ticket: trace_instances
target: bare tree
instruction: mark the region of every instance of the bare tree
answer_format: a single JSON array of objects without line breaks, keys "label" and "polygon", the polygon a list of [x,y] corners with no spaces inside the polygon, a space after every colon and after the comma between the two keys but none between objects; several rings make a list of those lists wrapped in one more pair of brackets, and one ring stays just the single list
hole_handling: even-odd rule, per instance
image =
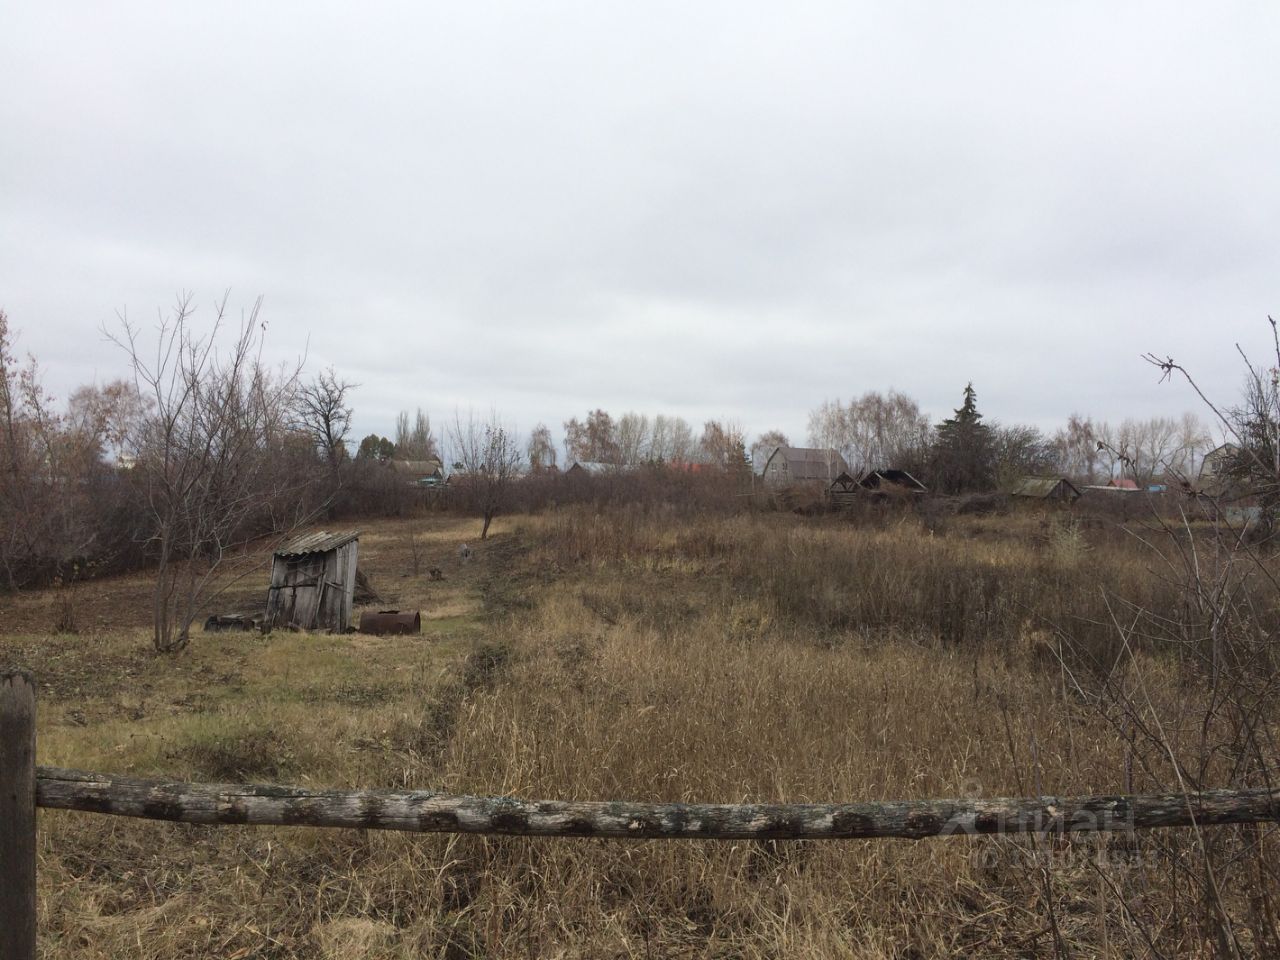
[{"label": "bare tree", "polygon": [[759,435],[750,448],[750,452],[754,469],[757,473],[763,470],[764,464],[775,449],[781,446],[790,446],[790,442],[784,432],[778,429],[772,429]]},{"label": "bare tree", "polygon": [[931,439],[931,426],[915,401],[905,394],[892,390],[885,394],[872,390],[845,405],[838,399],[824,402],[809,415],[809,438],[813,445],[837,450],[854,469],[860,471],[907,464],[914,466],[924,461]]},{"label": "bare tree", "polygon": [[439,458],[440,454],[436,438],[433,432],[429,417],[422,409],[418,408],[412,422],[407,411],[398,413],[395,446],[397,458],[408,460],[425,460]]},{"label": "bare tree", "polygon": [[14,349],[15,335],[10,329],[7,315],[0,309],[0,457],[0,470],[4,478],[0,489],[0,564],[3,568],[5,588],[14,590],[19,584],[19,569],[29,561],[39,536],[34,524],[39,515],[37,478],[42,459],[33,428],[36,417],[32,408],[32,389],[39,381],[33,357],[25,367],[18,362]]},{"label": "bare tree", "polygon": [[1109,477],[1126,477],[1144,486],[1160,479],[1189,480],[1194,478],[1199,455],[1210,445],[1208,430],[1195,414],[1187,413],[1179,421],[1166,417],[1154,417],[1146,419],[1126,418],[1117,427],[1103,421],[1093,428],[1097,461]]},{"label": "bare tree", "polygon": [[723,422],[709,419],[705,424],[699,444],[703,462],[711,464],[727,469],[740,469],[746,467],[747,457],[742,428],[736,423],[732,421]]},{"label": "bare tree", "polygon": [[101,458],[132,408],[131,388],[118,383],[99,388],[82,388],[74,394],[67,414],[59,413],[53,398],[43,389],[38,364],[32,357],[19,364],[6,314],[0,310],[0,585],[12,590],[28,583],[72,580],[90,559],[99,564],[115,549],[101,515],[122,485],[113,483]]},{"label": "bare tree", "polygon": [[584,423],[574,418],[564,423],[565,435],[564,444],[569,460],[617,464],[620,457],[616,426],[610,414],[601,408],[589,413]]},{"label": "bare tree", "polygon": [[481,540],[486,539],[493,518],[507,508],[513,484],[520,472],[521,456],[514,432],[503,423],[495,411],[485,420],[479,420],[473,412],[469,412],[465,420],[457,413],[449,435],[456,472],[454,479],[467,505],[483,517]]},{"label": "bare tree", "polygon": [[856,455],[851,463],[861,462],[868,470],[896,466],[903,460],[920,460],[920,453],[929,445],[930,425],[913,398],[891,389],[886,395],[872,390],[850,405],[848,422]]},{"label": "bare tree", "polygon": [[847,413],[841,400],[837,398],[832,401],[825,400],[816,408],[809,412],[807,436],[808,442],[812,447],[837,450],[848,460],[848,451],[851,445],[848,441]]},{"label": "bare tree", "polygon": [[1099,465],[1099,452],[1097,431],[1092,420],[1077,413],[1072,413],[1065,428],[1059,430],[1052,441],[1059,468],[1073,478],[1089,483],[1096,482]]},{"label": "bare tree", "polygon": [[353,412],[346,395],[358,385],[338,378],[331,366],[311,382],[303,385],[296,391],[293,404],[294,422],[296,427],[308,435],[336,478],[339,465],[346,456],[346,439],[350,431]]},{"label": "bare tree", "polygon": [[105,384],[80,387],[68,398],[67,427],[86,439],[98,459],[119,461],[127,437],[138,427],[148,410],[143,398],[138,393],[134,384],[125,380],[116,380]]},{"label": "bare tree", "polygon": [[556,466],[557,456],[556,449],[549,429],[545,424],[539,423],[531,433],[527,449],[527,457],[532,471],[538,471],[552,469]]},{"label": "bare tree", "polygon": [[618,463],[625,465],[635,465],[650,459],[652,436],[651,424],[647,415],[628,411],[617,420],[615,434],[618,451]]},{"label": "bare tree", "polygon": [[160,652],[180,651],[190,640],[190,627],[202,605],[220,592],[213,580],[225,561],[245,556],[240,549],[253,536],[294,527],[305,518],[290,506],[299,502],[296,490],[289,490],[270,470],[273,449],[283,442],[289,420],[288,404],[299,370],[272,371],[261,362],[260,300],[256,302],[227,349],[219,349],[219,336],[226,323],[226,297],[216,304],[212,331],[202,338],[192,330],[194,309],[190,295],[180,296],[171,315],[161,318],[152,351],[146,348],[140,330],[121,315],[121,334],[107,334],[128,353],[138,392],[149,399],[152,411],[129,439],[136,470],[145,488],[149,540],[156,554],[156,580],[153,596],[153,645]]},{"label": "bare tree", "polygon": [[1044,437],[1039,429],[1031,425],[1015,424],[1010,425],[992,424],[991,436],[994,473],[997,486],[1004,490],[1011,489],[1022,477],[1046,474],[1054,470],[1058,463],[1057,449],[1053,442]]},{"label": "bare tree", "polygon": [[1202,418],[1192,411],[1186,411],[1179,422],[1179,438],[1181,461],[1174,468],[1173,472],[1189,482],[1193,482],[1198,476],[1204,455],[1215,445],[1210,427]]},{"label": "bare tree", "polygon": [[681,417],[675,416],[659,415],[654,418],[650,434],[648,458],[654,462],[681,463],[692,461],[696,456],[697,446],[691,425]]}]

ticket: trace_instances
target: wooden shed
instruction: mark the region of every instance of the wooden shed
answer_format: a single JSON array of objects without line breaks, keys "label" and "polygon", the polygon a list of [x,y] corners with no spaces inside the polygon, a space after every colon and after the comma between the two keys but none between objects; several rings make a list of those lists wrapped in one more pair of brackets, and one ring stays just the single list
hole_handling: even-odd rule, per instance
[{"label": "wooden shed", "polygon": [[359,531],[332,533],[321,531],[299,537],[274,553],[265,627],[291,626],[306,630],[327,630],[331,632],[346,632],[351,621],[356,580]]},{"label": "wooden shed", "polygon": [[864,489],[888,493],[924,494],[928,489],[918,480],[905,470],[886,468],[886,469],[870,471],[859,480],[859,485]]},{"label": "wooden shed", "polygon": [[833,505],[841,507],[850,505],[856,502],[858,493],[860,488],[857,481],[847,472],[841,472],[832,482],[828,489],[828,497]]},{"label": "wooden shed", "polygon": [[1013,497],[1070,503],[1080,498],[1082,492],[1065,476],[1048,476],[1046,477],[1025,477],[1018,482],[1010,492]]}]

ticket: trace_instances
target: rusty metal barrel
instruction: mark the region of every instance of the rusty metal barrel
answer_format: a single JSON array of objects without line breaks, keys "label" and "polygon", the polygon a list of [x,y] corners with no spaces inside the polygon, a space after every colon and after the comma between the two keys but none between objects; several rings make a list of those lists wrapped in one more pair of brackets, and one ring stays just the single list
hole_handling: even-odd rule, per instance
[{"label": "rusty metal barrel", "polygon": [[362,612],[359,623],[359,632],[378,635],[397,634],[417,634],[421,632],[421,619],[419,611],[386,610],[374,612]]}]

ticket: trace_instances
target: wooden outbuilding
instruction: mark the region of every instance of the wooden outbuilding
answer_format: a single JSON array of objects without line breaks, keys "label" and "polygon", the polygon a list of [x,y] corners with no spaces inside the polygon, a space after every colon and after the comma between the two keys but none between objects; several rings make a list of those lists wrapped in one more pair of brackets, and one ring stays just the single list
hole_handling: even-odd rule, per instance
[{"label": "wooden outbuilding", "polygon": [[928,489],[918,480],[905,470],[888,468],[880,470],[869,471],[860,479],[859,484],[863,489],[887,493],[925,494]]},{"label": "wooden outbuilding", "polygon": [[403,478],[409,485],[423,487],[430,487],[439,485],[444,483],[444,472],[442,463],[437,457],[423,460],[390,460],[390,466],[397,475]]},{"label": "wooden outbuilding", "polygon": [[565,470],[565,474],[580,476],[602,476],[610,474],[623,472],[624,468],[619,465],[600,462],[574,460]]},{"label": "wooden outbuilding", "polygon": [[266,629],[281,626],[309,630],[327,630],[331,632],[346,632],[351,622],[357,571],[358,531],[331,533],[321,531],[298,537],[274,554],[267,606]]},{"label": "wooden outbuilding", "polygon": [[1010,492],[1011,496],[1021,498],[1070,503],[1080,498],[1081,492],[1068,478],[1061,476],[1049,476],[1047,477],[1025,477],[1016,484]]},{"label": "wooden outbuilding", "polygon": [[839,507],[851,505],[856,502],[860,488],[857,480],[847,472],[841,472],[832,482],[828,489],[828,497],[832,505]]}]

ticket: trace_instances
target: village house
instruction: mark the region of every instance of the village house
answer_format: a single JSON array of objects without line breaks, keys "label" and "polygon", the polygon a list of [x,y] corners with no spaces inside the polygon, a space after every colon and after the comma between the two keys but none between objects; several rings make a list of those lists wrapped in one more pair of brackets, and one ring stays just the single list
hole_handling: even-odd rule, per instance
[{"label": "village house", "polygon": [[421,460],[392,460],[388,462],[398,476],[402,477],[407,484],[414,486],[434,486],[444,482],[443,462],[436,458]]},{"label": "village house", "polygon": [[1207,497],[1216,498],[1234,495],[1239,492],[1232,489],[1237,485],[1232,483],[1230,478],[1224,474],[1241,449],[1234,443],[1225,443],[1204,454],[1196,484],[1196,492]]},{"label": "village house", "polygon": [[762,471],[763,482],[768,486],[779,487],[803,483],[821,483],[825,488],[842,474],[850,474],[850,468],[841,455],[833,449],[807,448],[779,446],[775,449],[766,462]]}]

